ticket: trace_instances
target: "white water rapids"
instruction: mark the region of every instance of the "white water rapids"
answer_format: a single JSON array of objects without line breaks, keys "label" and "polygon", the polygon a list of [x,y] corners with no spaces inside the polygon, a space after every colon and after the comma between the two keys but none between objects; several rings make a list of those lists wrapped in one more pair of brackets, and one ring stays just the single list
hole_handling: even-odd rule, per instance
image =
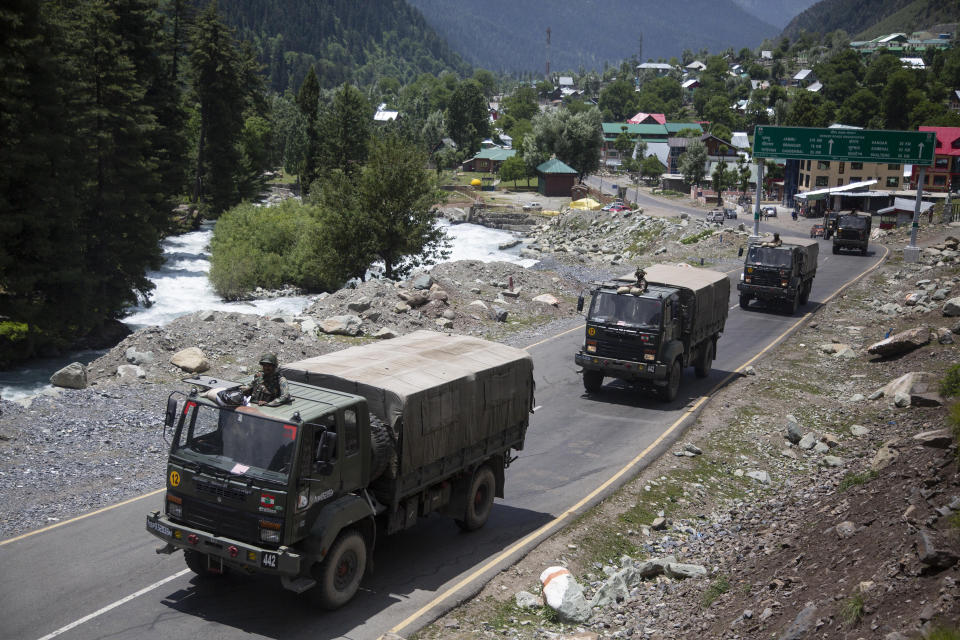
[{"label": "white water rapids", "polygon": [[[207,248],[213,233],[213,226],[210,222],[197,231],[167,238],[163,243],[164,264],[159,270],[148,273],[148,277],[155,284],[150,307],[140,306],[133,308],[124,321],[133,330],[146,326],[166,324],[178,317],[202,310],[227,310],[265,315],[298,315],[309,305],[314,296],[297,296],[226,303],[216,295],[208,279],[210,263]],[[498,246],[516,238],[512,233],[470,224],[450,225],[443,223],[451,243],[451,254],[447,260],[508,261],[528,268],[537,261],[519,258],[519,248],[502,251]],[[0,372],[0,397],[7,400],[21,400],[49,388],[49,375],[74,361],[86,364],[100,356],[104,351],[82,351],[55,358],[33,360],[18,368]]]}]

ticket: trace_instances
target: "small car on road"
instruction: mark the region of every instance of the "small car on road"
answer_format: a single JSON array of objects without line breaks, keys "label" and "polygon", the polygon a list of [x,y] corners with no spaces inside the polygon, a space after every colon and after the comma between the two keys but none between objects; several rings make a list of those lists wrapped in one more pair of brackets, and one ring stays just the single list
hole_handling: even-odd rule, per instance
[{"label": "small car on road", "polygon": [[762,210],[763,215],[766,217],[777,217],[777,209],[774,207],[764,207]]},{"label": "small car on road", "polygon": [[722,225],[724,223],[725,217],[723,210],[717,209],[711,211],[707,213],[706,218],[707,222],[711,222],[718,223]]},{"label": "small car on road", "polygon": [[810,230],[810,238],[821,238],[825,237],[825,229],[823,224],[814,224]]},{"label": "small car on road", "polygon": [[735,209],[729,208],[724,208],[724,214],[727,219],[737,219],[737,213]]}]

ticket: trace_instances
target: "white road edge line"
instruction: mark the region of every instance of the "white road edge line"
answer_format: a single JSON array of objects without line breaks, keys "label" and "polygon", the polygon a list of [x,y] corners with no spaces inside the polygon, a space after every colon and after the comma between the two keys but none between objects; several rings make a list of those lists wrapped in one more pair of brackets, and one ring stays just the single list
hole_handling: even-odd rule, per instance
[{"label": "white road edge line", "polygon": [[40,640],[48,640],[64,633],[125,603],[130,601],[192,571],[189,569],[185,569],[175,574],[167,577],[100,609],[61,628],[39,639]]}]

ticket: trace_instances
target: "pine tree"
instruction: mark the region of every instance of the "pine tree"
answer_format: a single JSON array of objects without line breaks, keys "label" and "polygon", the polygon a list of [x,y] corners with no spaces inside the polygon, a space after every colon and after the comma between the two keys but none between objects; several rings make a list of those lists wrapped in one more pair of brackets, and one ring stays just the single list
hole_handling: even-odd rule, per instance
[{"label": "pine tree", "polygon": [[327,173],[339,168],[348,176],[354,175],[366,162],[372,122],[373,109],[360,90],[350,84],[344,84],[336,92],[331,103],[318,117],[319,139],[319,151],[317,163],[320,171]]},{"label": "pine tree", "polygon": [[318,80],[313,66],[312,65],[296,97],[296,105],[306,121],[306,131],[307,141],[304,158],[300,164],[302,168],[298,175],[303,195],[307,195],[311,184],[318,177],[317,164],[317,157],[319,150],[318,114],[320,89]]}]

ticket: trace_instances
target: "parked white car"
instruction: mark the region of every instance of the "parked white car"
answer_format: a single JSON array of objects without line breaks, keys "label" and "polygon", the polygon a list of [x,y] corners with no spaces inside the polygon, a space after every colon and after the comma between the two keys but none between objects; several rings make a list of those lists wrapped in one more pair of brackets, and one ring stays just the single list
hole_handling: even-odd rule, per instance
[{"label": "parked white car", "polygon": [[719,209],[708,212],[706,218],[707,222],[712,222],[716,223],[723,224],[725,220],[725,215],[723,210]]}]

